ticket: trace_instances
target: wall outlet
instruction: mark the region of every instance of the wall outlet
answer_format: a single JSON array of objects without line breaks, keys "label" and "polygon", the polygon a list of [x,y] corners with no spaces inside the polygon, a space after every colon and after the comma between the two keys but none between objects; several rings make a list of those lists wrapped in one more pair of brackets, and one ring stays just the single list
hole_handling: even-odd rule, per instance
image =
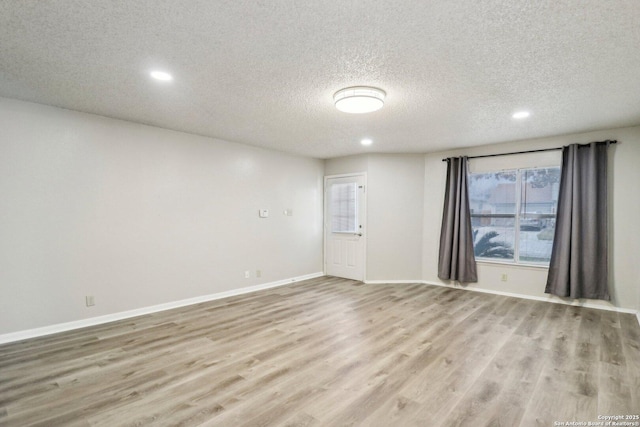
[{"label": "wall outlet", "polygon": [[259,212],[259,217],[262,218],[268,218],[269,214],[269,210],[267,209],[260,209]]},{"label": "wall outlet", "polygon": [[504,272],[501,276],[501,281],[506,282],[508,279],[508,275],[505,273]]},{"label": "wall outlet", "polygon": [[248,270],[244,272],[244,276],[246,279],[250,278],[250,270],[249,272]]},{"label": "wall outlet", "polygon": [[95,301],[94,296],[86,296],[85,298],[86,306],[89,307],[90,307],[95,305]]},{"label": "wall outlet", "polygon": [[261,270],[256,270],[255,277],[260,278],[261,276]]}]

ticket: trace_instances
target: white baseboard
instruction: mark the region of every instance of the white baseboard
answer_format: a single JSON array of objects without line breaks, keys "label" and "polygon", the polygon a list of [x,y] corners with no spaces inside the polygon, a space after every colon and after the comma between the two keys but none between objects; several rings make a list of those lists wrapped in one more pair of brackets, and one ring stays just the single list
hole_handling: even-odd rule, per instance
[{"label": "white baseboard", "polygon": [[381,280],[367,280],[363,283],[370,284],[415,284],[417,283],[470,291],[520,298],[568,305],[599,309],[625,313],[635,314],[640,326],[640,311],[637,310],[597,304],[588,301],[578,300],[571,302],[561,300],[552,296],[546,297],[534,296],[515,293],[492,290],[482,288],[472,287],[453,286],[442,283],[420,280],[391,280],[387,281]]},{"label": "white baseboard", "polygon": [[364,283],[367,284],[426,284],[426,282],[422,280],[365,280]]},{"label": "white baseboard", "polygon": [[323,276],[324,272],[318,272],[310,274],[248,287],[231,290],[167,303],[121,312],[53,325],[0,335],[0,344],[18,341],[52,334],[106,323],[158,312],[199,303],[235,296],[281,286],[301,281],[315,278]]},{"label": "white baseboard", "polygon": [[492,294],[504,296],[520,298],[547,302],[588,308],[592,308],[625,313],[638,314],[637,310],[605,305],[597,304],[588,301],[580,300],[575,300],[571,302],[565,301],[552,296],[545,297],[539,296],[534,296],[515,293],[500,291],[485,289],[484,288],[470,287],[452,286],[441,283],[426,281],[422,282],[426,284],[452,288]]},{"label": "white baseboard", "polygon": [[[202,296],[126,311],[69,322],[0,335],[0,344],[8,343],[52,334],[111,322],[185,306],[234,296],[282,286],[296,282],[320,277],[324,275],[323,271],[310,274],[248,287]],[[424,284],[505,296],[569,305],[635,314],[640,326],[640,311],[636,310],[595,304],[589,302],[575,301],[571,303],[549,297],[540,297],[473,287],[463,287],[422,280],[364,280],[365,284]]]}]

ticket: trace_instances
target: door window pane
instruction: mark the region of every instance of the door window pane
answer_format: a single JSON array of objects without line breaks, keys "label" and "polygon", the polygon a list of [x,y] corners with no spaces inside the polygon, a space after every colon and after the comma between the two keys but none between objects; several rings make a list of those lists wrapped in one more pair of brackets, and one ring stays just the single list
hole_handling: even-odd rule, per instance
[{"label": "door window pane", "polygon": [[337,183],[330,186],[330,202],[331,224],[331,231],[334,233],[356,233],[357,225],[357,208],[356,199],[357,183]]}]

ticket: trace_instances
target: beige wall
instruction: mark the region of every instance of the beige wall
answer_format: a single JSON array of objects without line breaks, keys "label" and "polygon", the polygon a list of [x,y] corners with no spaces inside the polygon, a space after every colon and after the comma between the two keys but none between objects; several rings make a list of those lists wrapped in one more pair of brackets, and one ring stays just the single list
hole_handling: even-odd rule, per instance
[{"label": "beige wall", "polygon": [[[616,139],[620,142],[609,150],[610,238],[610,289],[614,306],[631,309],[640,309],[640,293],[638,285],[640,276],[638,257],[640,252],[640,192],[637,188],[640,183],[640,126],[540,139],[429,154],[425,155],[425,214],[423,256],[423,279],[430,282],[442,283],[437,277],[438,246],[446,170],[446,164],[440,159],[453,155],[477,155],[564,146],[573,143],[585,143],[608,139]],[[544,292],[547,269],[483,263],[478,263],[479,282],[467,286],[494,291],[513,293],[536,297],[548,297]],[[520,162],[534,162],[527,165],[544,166],[553,163],[553,154],[532,154],[524,156],[502,156],[491,159],[493,166],[507,168],[518,167]],[[508,281],[503,283],[500,279],[502,273],[508,274]],[[610,305],[607,302],[591,302],[597,304]]]},{"label": "beige wall", "polygon": [[[442,158],[454,155],[477,155],[556,147],[576,142],[585,143],[598,140],[617,139],[620,143],[610,148],[609,175],[610,213],[610,267],[612,303],[589,301],[590,304],[640,310],[640,211],[640,126],[501,144],[420,155],[398,155],[372,154],[332,159],[325,161],[325,175],[358,172],[368,172],[368,204],[367,281],[417,280],[443,284],[437,277],[437,264],[446,168]],[[558,300],[543,293],[547,275],[547,268],[478,262],[479,283],[466,285],[477,289]],[[555,152],[498,157],[471,161],[471,171],[559,165],[561,160],[560,151]],[[507,282],[500,281],[503,273],[507,274]]]},{"label": "beige wall", "polygon": [[324,172],[326,176],[332,175],[336,175],[353,173],[368,172],[369,159],[370,155],[356,155],[352,156],[348,156],[332,159],[325,160],[325,167]]},{"label": "beige wall", "polygon": [[[94,317],[291,278],[322,271],[322,192],[323,162],[227,142],[45,106],[0,98],[0,330],[1,334]],[[87,309],[84,296],[93,294],[97,305]],[[257,217],[259,208],[270,209],[270,217],[264,220]],[[283,216],[283,209],[293,208],[293,216]],[[244,270],[251,270],[251,279],[244,279]],[[262,278],[255,278],[256,269],[262,270]]]},{"label": "beige wall", "polygon": [[422,253],[422,228],[423,224],[422,211],[424,192],[424,160],[422,155],[373,155],[369,158],[368,181],[368,216],[367,221],[369,232],[367,243],[367,280],[412,280],[420,277]]},{"label": "beige wall", "polygon": [[330,159],[325,162],[325,174],[330,175],[363,172],[367,172],[367,262],[366,281],[388,280],[416,280],[421,276],[422,242],[422,209],[424,193],[424,155],[372,154]]},{"label": "beige wall", "polygon": [[[440,160],[448,155],[493,153],[558,146],[612,138],[621,142],[611,149],[611,278],[615,306],[640,309],[640,219],[640,126],[422,155],[362,155],[322,161],[45,106],[0,98],[0,334],[74,321],[316,273],[322,270],[322,175],[361,172],[368,173],[368,255],[367,280],[421,280],[437,283],[436,268],[446,165]],[[480,263],[478,288],[545,298],[546,269]],[[496,167],[514,165],[518,157],[497,157]],[[85,295],[96,297],[96,307],[85,308]],[[269,219],[258,219],[257,210],[270,209]],[[288,218],[281,211],[291,208],[295,214]],[[244,280],[243,271],[250,270],[253,277]],[[502,272],[508,273],[508,282],[500,282]],[[254,278],[256,269],[262,270],[262,278]]]}]

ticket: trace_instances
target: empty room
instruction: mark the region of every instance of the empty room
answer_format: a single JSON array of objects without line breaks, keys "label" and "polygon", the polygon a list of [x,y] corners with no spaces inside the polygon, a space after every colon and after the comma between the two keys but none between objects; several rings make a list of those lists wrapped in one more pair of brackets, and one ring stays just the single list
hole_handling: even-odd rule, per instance
[{"label": "empty room", "polygon": [[0,1],[0,426],[38,426],[640,426],[640,2],[633,0],[588,1],[334,0],[321,1],[5,0]]}]

